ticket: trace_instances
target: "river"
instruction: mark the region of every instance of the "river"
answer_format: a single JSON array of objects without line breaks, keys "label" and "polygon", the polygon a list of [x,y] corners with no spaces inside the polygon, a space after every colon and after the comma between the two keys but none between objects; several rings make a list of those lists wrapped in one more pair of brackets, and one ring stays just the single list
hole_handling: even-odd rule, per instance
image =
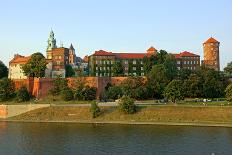
[{"label": "river", "polygon": [[60,155],[64,154],[83,155],[139,155],[145,154],[146,155],[192,155],[224,155],[222,154],[228,155],[232,154],[232,128],[216,127],[202,127],[180,126],[169,126],[147,125],[129,125],[107,124],[102,125],[90,124],[60,123],[14,123],[0,122],[0,155],[47,155]]}]

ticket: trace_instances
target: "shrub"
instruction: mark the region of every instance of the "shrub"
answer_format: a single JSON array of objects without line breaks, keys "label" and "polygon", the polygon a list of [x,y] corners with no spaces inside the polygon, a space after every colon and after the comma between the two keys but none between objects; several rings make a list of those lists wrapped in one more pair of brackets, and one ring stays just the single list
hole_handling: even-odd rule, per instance
[{"label": "shrub", "polygon": [[84,88],[83,93],[84,100],[91,100],[89,101],[94,100],[96,99],[96,93],[97,89],[96,88],[87,86],[87,87]]},{"label": "shrub", "polygon": [[30,95],[26,87],[24,86],[20,88],[17,92],[16,101],[19,102],[25,102],[30,100]]},{"label": "shrub", "polygon": [[90,110],[92,114],[92,118],[95,118],[99,116],[101,112],[101,111],[99,107],[95,101],[91,103],[91,109]]},{"label": "shrub", "polygon": [[69,88],[64,89],[61,93],[61,98],[65,101],[69,101],[73,100],[74,94],[73,96],[73,91]]},{"label": "shrub", "polygon": [[122,90],[120,86],[112,86],[114,87],[109,87],[107,91],[106,90],[106,95],[108,99],[112,99],[115,100],[119,98],[123,95]]},{"label": "shrub", "polygon": [[134,99],[131,98],[127,96],[123,96],[119,101],[119,109],[125,113],[128,114],[132,114],[136,112],[136,105],[134,103]]}]

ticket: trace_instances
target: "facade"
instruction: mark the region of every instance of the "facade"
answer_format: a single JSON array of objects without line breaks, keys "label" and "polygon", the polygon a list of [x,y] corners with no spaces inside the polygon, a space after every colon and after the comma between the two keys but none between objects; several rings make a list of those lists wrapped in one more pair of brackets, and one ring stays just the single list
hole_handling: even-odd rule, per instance
[{"label": "facade", "polygon": [[73,66],[77,65],[76,64],[76,57],[75,50],[72,44],[71,43],[69,50],[69,64]]},{"label": "facade", "polygon": [[185,51],[183,52],[182,52],[178,54],[174,54],[175,58],[176,58],[176,62],[178,70],[184,69],[195,70],[200,67],[200,56],[186,51]]},{"label": "facade", "polygon": [[143,61],[144,56],[149,56],[157,53],[157,50],[153,47],[152,47],[147,50],[147,52],[141,53],[116,53],[104,51],[105,50],[95,51],[94,55],[89,56],[88,60],[89,64],[89,74],[92,76],[98,76],[102,77],[103,76],[107,76],[112,77],[110,76],[115,76],[115,72],[114,71],[117,66],[121,66],[123,73],[124,76],[134,75],[135,76],[144,76]]},{"label": "facade", "polygon": [[204,60],[202,62],[204,66],[210,68],[214,69],[218,71],[220,71],[220,67],[219,50],[220,42],[219,42],[215,39],[211,37],[212,38],[210,38],[206,41],[203,43],[204,56]]},{"label": "facade", "polygon": [[30,58],[30,56],[24,57],[26,56],[22,56],[18,54],[15,54],[13,59],[9,62],[9,71],[8,78],[13,79],[27,79],[27,76],[24,75],[22,68],[22,66],[28,62]]}]

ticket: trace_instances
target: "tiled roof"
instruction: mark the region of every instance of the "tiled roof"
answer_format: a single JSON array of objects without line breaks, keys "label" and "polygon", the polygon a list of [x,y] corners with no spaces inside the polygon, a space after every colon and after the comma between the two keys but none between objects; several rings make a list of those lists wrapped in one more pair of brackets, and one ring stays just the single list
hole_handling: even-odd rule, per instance
[{"label": "tiled roof", "polygon": [[115,55],[111,52],[107,52],[103,50],[98,50],[100,51],[94,51],[96,52],[92,55],[97,56],[113,56]]},{"label": "tiled roof", "polygon": [[200,56],[190,52],[185,51],[183,52],[182,52],[178,54],[172,54],[176,57],[174,58],[188,57],[200,57]]},{"label": "tiled roof", "polygon": [[156,49],[152,46],[146,51],[157,51],[157,49]]},{"label": "tiled roof", "polygon": [[144,56],[148,55],[145,53],[113,53],[115,54],[117,58],[124,59],[140,59],[144,58]]},{"label": "tiled roof", "polygon": [[31,57],[32,56],[27,56],[27,57],[19,55],[15,56],[10,62],[11,63],[17,63],[24,64],[28,62]]},{"label": "tiled roof", "polygon": [[219,43],[217,40],[212,37],[211,37],[206,41],[205,40],[204,44],[209,43]]}]

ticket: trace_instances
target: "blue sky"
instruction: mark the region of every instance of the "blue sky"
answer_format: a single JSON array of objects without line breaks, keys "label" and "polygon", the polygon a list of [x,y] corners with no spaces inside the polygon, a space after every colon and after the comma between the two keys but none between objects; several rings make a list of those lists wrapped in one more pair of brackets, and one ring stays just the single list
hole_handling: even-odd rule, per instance
[{"label": "blue sky", "polygon": [[1,2],[0,17],[0,60],[7,64],[16,52],[23,55],[28,55],[38,51],[45,54],[49,31],[53,28],[57,41],[57,45],[60,46],[60,42],[63,42],[64,46],[68,47],[73,43],[77,55],[81,57],[88,54],[89,55],[95,51],[101,49],[119,52],[142,52],[152,46],[158,49],[164,49],[170,52],[177,53],[185,50],[196,53],[203,56],[202,43],[210,37],[213,36],[221,42],[220,53],[221,67],[225,67],[228,62],[232,61],[232,0],[222,0],[218,1],[206,0],[194,0],[190,1],[182,0],[123,0],[59,0],[41,0],[37,1],[27,0],[9,0]]}]

